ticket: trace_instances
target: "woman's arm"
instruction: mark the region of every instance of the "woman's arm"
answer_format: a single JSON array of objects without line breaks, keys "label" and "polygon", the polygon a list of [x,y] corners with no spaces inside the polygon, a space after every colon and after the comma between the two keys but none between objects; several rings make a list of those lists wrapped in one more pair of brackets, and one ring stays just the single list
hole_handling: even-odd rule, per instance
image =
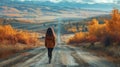
[{"label": "woman's arm", "polygon": [[45,47],[47,47],[47,38],[45,36]]},{"label": "woman's arm", "polygon": [[55,47],[55,38],[53,38],[53,43]]}]

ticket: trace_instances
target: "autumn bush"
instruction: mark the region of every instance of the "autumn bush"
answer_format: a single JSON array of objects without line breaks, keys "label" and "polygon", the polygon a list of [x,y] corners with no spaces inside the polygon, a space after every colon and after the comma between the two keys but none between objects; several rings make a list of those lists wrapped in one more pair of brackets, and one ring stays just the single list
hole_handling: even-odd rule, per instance
[{"label": "autumn bush", "polygon": [[87,34],[83,32],[77,33],[71,38],[69,39],[69,43],[78,43],[85,42],[89,42],[93,43],[98,41],[104,43],[106,47],[107,46],[108,46],[114,43],[116,43],[120,44],[120,13],[118,9],[114,9],[112,12],[111,17],[112,18],[107,20],[105,19],[103,24],[99,24],[99,21],[95,19],[93,19],[93,20],[89,22],[88,29],[88,30]]},{"label": "autumn bush", "polygon": [[12,28],[11,25],[0,25],[0,42],[3,44],[14,44],[18,43],[27,44],[32,44],[36,42],[37,41],[37,37],[31,37],[31,34],[29,32],[23,31],[17,31],[17,30]]},{"label": "autumn bush", "polygon": [[85,40],[85,35],[87,34],[80,32],[78,33],[76,33],[73,37],[69,39],[69,43],[78,43],[86,41]]}]

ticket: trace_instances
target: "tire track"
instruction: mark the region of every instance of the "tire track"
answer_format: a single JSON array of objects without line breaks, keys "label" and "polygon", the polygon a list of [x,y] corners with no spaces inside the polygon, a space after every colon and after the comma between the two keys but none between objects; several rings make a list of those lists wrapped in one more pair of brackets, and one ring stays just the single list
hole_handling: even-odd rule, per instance
[{"label": "tire track", "polygon": [[62,64],[66,67],[79,67],[79,65],[75,60],[71,54],[72,52],[74,52],[69,49],[67,49],[69,48],[65,46],[62,48],[66,49],[62,51],[61,54],[61,60]]},{"label": "tire track", "polygon": [[40,56],[42,56],[47,52],[45,51],[41,52],[43,53],[39,53],[32,57],[23,62],[17,64],[11,67],[29,67],[29,65],[35,62],[36,62],[40,61],[37,59],[42,57]]},{"label": "tire track", "polygon": [[[38,54],[39,53],[35,51],[42,50],[43,52],[44,48],[36,48],[33,50],[30,50],[23,53],[27,53],[27,55],[25,55],[25,56],[21,54],[21,53],[15,56],[11,57],[8,59],[4,60],[0,62],[0,67],[18,67],[20,66],[16,66],[14,65],[21,64],[27,60],[31,59],[32,58]],[[33,52],[34,51],[34,54]]]}]

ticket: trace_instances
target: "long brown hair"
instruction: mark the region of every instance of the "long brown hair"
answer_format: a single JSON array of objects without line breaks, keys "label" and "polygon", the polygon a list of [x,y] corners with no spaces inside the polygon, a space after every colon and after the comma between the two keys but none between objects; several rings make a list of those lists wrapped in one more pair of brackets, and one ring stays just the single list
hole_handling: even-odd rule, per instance
[{"label": "long brown hair", "polygon": [[47,30],[46,35],[46,37],[50,37],[55,39],[55,33],[53,29],[54,28],[49,27]]}]

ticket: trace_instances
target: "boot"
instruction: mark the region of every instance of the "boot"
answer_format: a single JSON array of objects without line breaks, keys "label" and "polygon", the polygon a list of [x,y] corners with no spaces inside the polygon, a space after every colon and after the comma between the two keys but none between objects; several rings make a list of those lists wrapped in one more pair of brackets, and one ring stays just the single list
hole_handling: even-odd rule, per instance
[{"label": "boot", "polygon": [[51,63],[51,59],[49,57],[49,65]]}]

